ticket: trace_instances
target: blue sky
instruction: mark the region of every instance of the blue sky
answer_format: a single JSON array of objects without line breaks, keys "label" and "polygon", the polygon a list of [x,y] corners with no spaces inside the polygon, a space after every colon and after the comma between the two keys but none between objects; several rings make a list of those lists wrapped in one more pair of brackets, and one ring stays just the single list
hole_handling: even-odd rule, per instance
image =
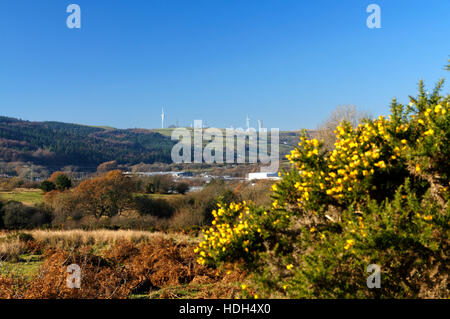
[{"label": "blue sky", "polygon": [[[439,78],[450,75],[442,69],[450,54],[450,0],[344,0],[340,1],[262,0],[118,0],[114,1],[96,0],[1,0],[0,5],[0,114],[35,121],[50,120],[125,128],[141,127],[151,128],[160,126],[161,106],[165,108],[167,124],[189,125],[195,119],[207,120],[208,125],[218,127],[245,126],[245,115],[249,115],[256,127],[256,119],[262,119],[265,127],[286,129],[315,128],[336,105],[352,104],[375,115],[387,113],[393,96],[407,103],[409,94],[415,94],[418,80],[423,78],[430,90]],[[66,28],[66,8],[71,2],[80,5],[82,12],[82,28],[78,30]],[[366,6],[376,2],[381,8],[382,29],[368,29],[366,25]]]}]

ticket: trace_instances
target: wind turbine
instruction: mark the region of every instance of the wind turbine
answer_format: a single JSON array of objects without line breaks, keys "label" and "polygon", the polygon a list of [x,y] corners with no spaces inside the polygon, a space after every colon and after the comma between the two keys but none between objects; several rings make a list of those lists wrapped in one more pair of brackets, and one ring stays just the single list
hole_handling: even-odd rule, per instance
[{"label": "wind turbine", "polygon": [[162,107],[161,120],[161,126],[162,130],[164,128],[164,124],[165,114],[163,109]]},{"label": "wind turbine", "polygon": [[259,119],[258,122],[258,130],[261,131],[262,131],[263,123],[262,125],[262,120]]}]

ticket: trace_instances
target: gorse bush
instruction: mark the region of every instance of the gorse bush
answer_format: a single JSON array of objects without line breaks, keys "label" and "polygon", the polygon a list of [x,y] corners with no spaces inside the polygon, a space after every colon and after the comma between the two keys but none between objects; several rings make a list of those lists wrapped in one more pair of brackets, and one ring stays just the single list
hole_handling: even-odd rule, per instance
[{"label": "gorse bush", "polygon": [[[259,296],[318,297],[447,297],[449,209],[450,155],[450,96],[440,96],[443,79],[431,94],[425,91],[423,83],[419,84],[418,97],[410,97],[409,105],[403,105],[394,100],[388,117],[381,116],[373,120],[367,119],[355,127],[344,121],[336,128],[334,149],[326,151],[321,140],[307,138],[305,131],[298,145],[287,157],[293,168],[283,173],[283,179],[272,187],[272,206],[267,209],[259,208],[249,203],[222,205],[213,213],[214,219],[211,226],[204,230],[204,239],[196,249],[199,263],[215,265],[225,262],[241,260],[254,272],[255,284]],[[377,264],[381,270],[381,288],[369,289],[366,283],[368,275],[367,266]]]},{"label": "gorse bush", "polygon": [[[213,219],[212,226],[204,230],[204,239],[194,251],[200,255],[197,261],[201,264],[242,259],[246,261],[251,261],[262,242],[261,237],[256,234],[262,230],[259,227],[260,220],[255,221],[261,214],[256,214],[262,210],[254,210],[250,214],[250,208],[245,201],[242,203],[226,205],[218,204],[218,210],[212,210]],[[267,212],[262,213],[267,215]],[[249,247],[252,251],[250,253]]]}]

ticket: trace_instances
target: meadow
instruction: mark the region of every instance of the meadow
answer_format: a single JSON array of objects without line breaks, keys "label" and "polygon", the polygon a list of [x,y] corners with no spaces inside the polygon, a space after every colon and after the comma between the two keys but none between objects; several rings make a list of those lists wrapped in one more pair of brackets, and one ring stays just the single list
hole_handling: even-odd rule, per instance
[{"label": "meadow", "polygon": [[7,201],[11,200],[12,201],[17,201],[22,203],[25,205],[31,206],[43,203],[43,198],[44,192],[38,189],[33,189],[19,188],[11,191],[0,191],[0,200]]}]

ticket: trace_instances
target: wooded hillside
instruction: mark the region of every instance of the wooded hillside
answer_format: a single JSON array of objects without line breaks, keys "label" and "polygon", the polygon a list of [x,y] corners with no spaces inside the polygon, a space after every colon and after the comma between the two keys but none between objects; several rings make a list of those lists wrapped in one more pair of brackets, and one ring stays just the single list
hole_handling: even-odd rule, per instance
[{"label": "wooded hillside", "polygon": [[111,129],[56,122],[33,122],[0,116],[0,160],[7,161],[15,161],[32,162],[38,165],[55,166],[74,165],[83,167],[93,167],[105,161],[114,160],[122,164],[134,164],[142,162],[148,163],[159,162],[170,163],[170,153],[173,143],[169,137],[148,130],[118,129]]}]

